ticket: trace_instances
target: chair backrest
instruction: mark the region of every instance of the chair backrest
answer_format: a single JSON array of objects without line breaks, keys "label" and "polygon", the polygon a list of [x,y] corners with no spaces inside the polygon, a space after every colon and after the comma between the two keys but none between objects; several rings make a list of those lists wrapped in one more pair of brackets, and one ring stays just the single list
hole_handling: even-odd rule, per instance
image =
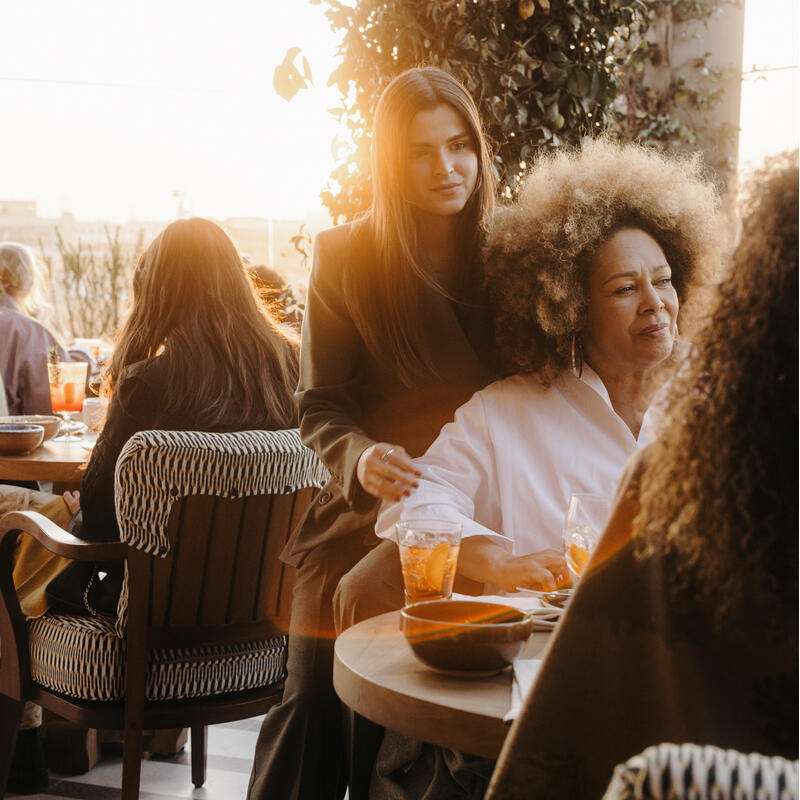
[{"label": "chair backrest", "polygon": [[[323,486],[329,475],[312,451],[302,445],[297,431],[252,431],[224,434],[190,432],[142,431],[130,438],[117,461],[115,495],[121,539],[133,547],[160,558],[138,561],[149,574],[150,594],[145,617],[153,646],[187,646],[219,640],[221,628],[227,631],[222,637],[237,641],[269,635],[277,628],[288,629],[291,572],[279,560],[280,551],[311,499],[315,487]],[[128,600],[127,572],[118,610],[117,633],[124,634]]]},{"label": "chair backrest", "polygon": [[748,754],[707,745],[662,743],[650,747],[616,767],[610,783],[602,800],[647,800],[651,798],[661,798],[673,800],[798,800],[798,762],[775,756],[767,756],[755,753]]}]

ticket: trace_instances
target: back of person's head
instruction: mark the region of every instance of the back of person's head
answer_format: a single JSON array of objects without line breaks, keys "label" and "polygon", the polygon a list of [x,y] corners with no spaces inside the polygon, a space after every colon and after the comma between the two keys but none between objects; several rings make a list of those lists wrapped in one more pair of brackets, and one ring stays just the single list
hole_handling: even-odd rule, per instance
[{"label": "back of person's head", "polygon": [[668,420],[642,475],[639,552],[670,551],[678,555],[676,583],[710,599],[721,617],[743,610],[745,604],[768,610],[764,624],[774,623],[780,635],[797,628],[798,503],[797,498],[798,387],[798,155],[796,151],[770,159],[751,179],[742,207],[743,218],[740,242],[720,286],[718,305],[697,343],[691,362],[675,379]]},{"label": "back of person's head", "polygon": [[113,356],[106,386],[110,391],[126,366],[163,353],[170,370],[170,385],[165,388],[164,418],[183,408],[197,419],[197,424],[212,427],[224,417],[229,421],[233,399],[241,406],[241,421],[252,417],[253,409],[260,407],[276,422],[288,427],[295,421],[293,394],[297,377],[297,341],[278,325],[259,301],[235,245],[225,231],[209,220],[194,218],[172,222],[150,244],[140,258],[133,279],[133,304]]},{"label": "back of person's head", "polygon": [[262,264],[248,267],[249,273],[255,284],[257,289],[274,294],[279,294],[285,291],[287,287],[287,283],[281,274],[274,269]]},{"label": "back of person's head", "polygon": [[26,312],[31,313],[41,302],[40,296],[44,279],[44,270],[39,260],[34,254],[30,248],[22,244],[11,242],[1,242],[0,247],[0,294],[7,294],[17,300]]}]

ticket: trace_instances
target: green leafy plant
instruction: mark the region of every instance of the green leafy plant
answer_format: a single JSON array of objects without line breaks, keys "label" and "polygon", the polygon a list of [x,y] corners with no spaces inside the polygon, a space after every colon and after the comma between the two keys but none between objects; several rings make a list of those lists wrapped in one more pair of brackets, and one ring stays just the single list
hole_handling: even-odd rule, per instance
[{"label": "green leafy plant", "polygon": [[[309,0],[324,7],[333,31],[341,33],[340,62],[328,82],[338,87],[342,105],[330,110],[346,127],[348,136],[334,143],[340,159],[321,198],[336,219],[349,219],[369,207],[371,196],[369,176],[369,135],[375,105],[382,89],[400,71],[424,63],[449,70],[467,86],[476,100],[493,146],[501,197],[514,198],[526,165],[540,151],[572,144],[603,131],[624,139],[645,140],[665,149],[697,148],[699,140],[730,137],[732,130],[714,122],[711,112],[720,100],[723,70],[713,67],[708,54],[689,65],[676,66],[666,88],[656,88],[647,81],[648,71],[663,65],[665,54],[647,35],[660,13],[679,24],[705,22],[722,7],[737,0],[348,0]],[[310,71],[296,68],[299,51],[292,47],[283,62],[294,78],[276,77],[275,88],[282,95],[299,87],[299,79],[310,79]],[[731,165],[717,164],[722,172]]]},{"label": "green leafy plant", "polygon": [[335,32],[342,32],[341,63],[328,80],[339,88],[343,105],[331,111],[346,123],[350,135],[345,157],[332,173],[330,183],[322,193],[323,201],[336,217],[349,218],[368,206],[370,198],[368,171],[370,125],[378,95],[392,77],[407,68],[423,63],[443,67],[462,81],[476,99],[495,150],[495,165],[502,197],[515,196],[524,167],[537,151],[579,142],[582,137],[606,128],[614,120],[613,104],[620,83],[609,41],[627,38],[644,23],[648,4],[642,0],[406,0],[402,2],[359,0],[350,6],[336,0],[319,0],[329,7],[325,11]]},{"label": "green leafy plant", "polygon": [[[731,124],[716,119],[713,112],[722,99],[724,91],[721,84],[729,75],[729,68],[714,65],[710,51],[680,64],[672,63],[671,47],[659,43],[649,36],[657,19],[665,21],[668,39],[674,28],[679,27],[685,37],[698,37],[711,18],[726,6],[739,6],[738,0],[649,0],[647,18],[640,28],[635,46],[615,48],[619,89],[611,130],[621,139],[647,141],[665,150],[675,151],[704,149],[710,167],[723,189],[735,166],[732,149],[735,131]],[[650,77],[654,68],[667,76],[665,81],[655,81]]]}]

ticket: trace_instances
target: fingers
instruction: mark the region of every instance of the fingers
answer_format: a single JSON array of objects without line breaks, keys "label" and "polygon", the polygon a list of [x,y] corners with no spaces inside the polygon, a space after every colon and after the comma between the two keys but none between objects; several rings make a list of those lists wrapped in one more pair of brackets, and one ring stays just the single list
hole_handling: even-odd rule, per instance
[{"label": "fingers", "polygon": [[533,566],[529,571],[527,578],[522,587],[542,591],[554,591],[556,587],[556,580],[554,576],[550,571],[543,567]]},{"label": "fingers", "polygon": [[62,496],[71,514],[75,514],[80,508],[80,495],[79,491],[65,491]]},{"label": "fingers", "polygon": [[403,448],[385,443],[379,443],[366,449],[359,460],[357,474],[360,482],[366,491],[382,499],[396,502],[409,495],[419,485],[416,478],[421,474]]}]

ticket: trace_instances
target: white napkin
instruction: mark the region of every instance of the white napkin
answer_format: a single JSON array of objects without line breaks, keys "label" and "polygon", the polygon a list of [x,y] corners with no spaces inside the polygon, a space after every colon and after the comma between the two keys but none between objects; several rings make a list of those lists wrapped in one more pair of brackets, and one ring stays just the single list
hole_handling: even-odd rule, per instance
[{"label": "white napkin", "polygon": [[520,712],[524,701],[533,684],[543,659],[516,659],[513,665],[512,694],[511,706],[504,718],[505,724],[510,724],[516,719]]},{"label": "white napkin", "polygon": [[555,628],[563,610],[544,603],[536,596],[517,593],[505,595],[484,595],[476,596],[453,593],[452,598],[456,600],[479,601],[502,604],[513,607],[525,612],[530,611],[540,612],[534,616],[534,630],[543,631],[549,631]]},{"label": "white napkin", "polygon": [[542,608],[542,604],[539,598],[532,596],[519,594],[499,595],[485,595],[475,596],[456,593],[452,593],[452,598],[456,600],[473,601],[478,601],[512,606],[521,610],[525,611]]}]

